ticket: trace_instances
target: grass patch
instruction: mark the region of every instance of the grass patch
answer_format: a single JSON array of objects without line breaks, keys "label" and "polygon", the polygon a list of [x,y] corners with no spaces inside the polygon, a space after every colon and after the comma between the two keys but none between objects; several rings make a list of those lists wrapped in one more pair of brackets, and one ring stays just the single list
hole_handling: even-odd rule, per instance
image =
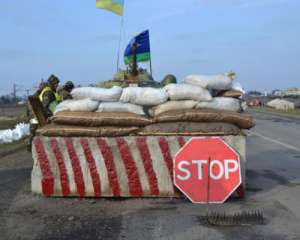
[{"label": "grass patch", "polygon": [[13,153],[19,150],[23,149],[27,146],[28,138],[24,138],[18,141],[15,141],[11,143],[4,143],[0,144],[0,157],[2,157],[9,154]]},{"label": "grass patch", "polygon": [[289,117],[300,118],[300,110],[298,109],[286,111],[273,109],[272,108],[262,107],[253,107],[248,109],[251,110],[258,112],[267,113],[271,113],[280,115]]},{"label": "grass patch", "polygon": [[17,117],[13,118],[9,117],[0,117],[0,130],[12,129],[16,127],[15,126],[19,123],[24,122],[28,122],[28,119],[24,117]]}]

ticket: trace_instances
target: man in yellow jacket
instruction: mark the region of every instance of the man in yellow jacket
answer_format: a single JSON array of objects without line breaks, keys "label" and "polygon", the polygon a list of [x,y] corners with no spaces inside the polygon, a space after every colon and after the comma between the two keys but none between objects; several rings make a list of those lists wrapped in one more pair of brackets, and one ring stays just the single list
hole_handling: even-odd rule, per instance
[{"label": "man in yellow jacket", "polygon": [[59,80],[55,75],[51,75],[48,79],[47,81],[47,85],[44,87],[39,95],[39,98],[42,103],[44,107],[48,117],[52,116],[54,112],[57,105],[61,102],[61,98],[57,92],[57,88],[60,81]]}]

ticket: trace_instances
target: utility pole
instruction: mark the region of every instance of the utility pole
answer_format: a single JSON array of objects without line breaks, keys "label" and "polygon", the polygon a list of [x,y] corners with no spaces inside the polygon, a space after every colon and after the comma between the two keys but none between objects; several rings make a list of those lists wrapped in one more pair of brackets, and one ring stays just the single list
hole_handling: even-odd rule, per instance
[{"label": "utility pole", "polygon": [[14,82],[13,86],[13,90],[12,94],[14,103],[16,104],[17,100],[17,86]]}]

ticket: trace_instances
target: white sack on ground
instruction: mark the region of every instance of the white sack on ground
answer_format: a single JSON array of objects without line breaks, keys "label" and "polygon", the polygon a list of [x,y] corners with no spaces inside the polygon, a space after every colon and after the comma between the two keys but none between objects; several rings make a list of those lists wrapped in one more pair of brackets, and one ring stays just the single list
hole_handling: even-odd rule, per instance
[{"label": "white sack on ground", "polygon": [[57,113],[63,111],[76,111],[91,112],[96,111],[99,105],[99,103],[100,102],[89,99],[84,99],[80,100],[66,100],[60,103],[56,108],[54,113]]},{"label": "white sack on ground", "polygon": [[191,100],[188,100],[184,101],[169,101],[165,103],[154,107],[149,110],[149,114],[152,116],[156,116],[164,112],[175,110],[181,110],[192,109],[196,106],[198,102],[196,101]]},{"label": "white sack on ground", "polygon": [[216,97],[210,102],[199,102],[196,107],[198,109],[204,108],[204,109],[208,108],[220,110],[225,110],[237,112],[241,111],[241,105],[240,100],[232,98],[224,97]]},{"label": "white sack on ground", "polygon": [[164,87],[164,88],[167,92],[171,100],[186,100],[205,101],[211,101],[212,97],[210,93],[207,89],[202,88],[202,87],[189,84],[169,84]]},{"label": "white sack on ground", "polygon": [[159,89],[147,87],[143,88],[141,87],[127,87],[129,88],[124,88],[120,100],[120,102],[124,102],[124,103],[128,102],[134,104],[146,106],[152,106],[161,104],[167,101],[168,99],[168,95],[165,89]]},{"label": "white sack on ground", "polygon": [[292,102],[280,99],[275,99],[267,103],[267,106],[273,108],[277,109],[278,110],[294,110],[295,108],[295,104]]},{"label": "white sack on ground", "polygon": [[106,103],[101,103],[98,108],[97,112],[125,112],[134,113],[140,115],[145,115],[145,113],[142,106],[137,105],[129,103],[113,102],[104,102]]},{"label": "white sack on ground", "polygon": [[87,87],[75,88],[71,93],[72,97],[75,99],[83,99],[90,98],[90,99],[103,102],[103,101],[108,102],[114,102],[119,101],[120,97],[122,93],[122,88],[117,86],[115,86],[109,89],[93,87]]},{"label": "white sack on ground", "polygon": [[30,133],[30,125],[28,124],[22,123],[18,123],[14,129],[0,130],[0,144],[3,143],[11,143],[11,142],[19,140],[26,136],[28,136]]},{"label": "white sack on ground", "polygon": [[224,73],[226,74],[218,75],[191,75],[187,76],[184,80],[184,83],[195,85],[199,86],[203,88],[215,90],[228,90],[232,88],[232,83],[235,77],[233,76],[236,76],[231,74],[233,73]]}]

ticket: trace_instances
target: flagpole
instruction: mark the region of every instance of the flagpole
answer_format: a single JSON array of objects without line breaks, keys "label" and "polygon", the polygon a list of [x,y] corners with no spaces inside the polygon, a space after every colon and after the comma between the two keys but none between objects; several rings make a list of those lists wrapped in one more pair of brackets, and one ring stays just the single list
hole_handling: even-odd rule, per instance
[{"label": "flagpole", "polygon": [[119,70],[120,56],[121,44],[122,36],[122,32],[124,25],[124,16],[122,15],[121,19],[120,28],[119,39],[118,46],[117,61],[117,73]]},{"label": "flagpole", "polygon": [[152,59],[150,54],[150,73],[153,78],[152,69]]}]

